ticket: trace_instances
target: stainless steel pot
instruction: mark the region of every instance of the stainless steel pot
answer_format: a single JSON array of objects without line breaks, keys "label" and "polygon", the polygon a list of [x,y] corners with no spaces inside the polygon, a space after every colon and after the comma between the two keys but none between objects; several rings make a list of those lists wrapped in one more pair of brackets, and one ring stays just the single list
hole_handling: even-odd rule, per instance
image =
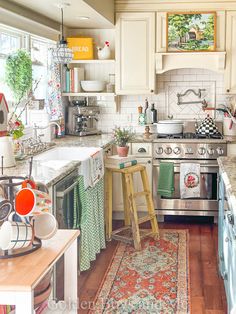
[{"label": "stainless steel pot", "polygon": [[183,122],[180,120],[160,120],[156,125],[157,129],[157,133],[160,134],[165,134],[170,135],[183,133]]}]

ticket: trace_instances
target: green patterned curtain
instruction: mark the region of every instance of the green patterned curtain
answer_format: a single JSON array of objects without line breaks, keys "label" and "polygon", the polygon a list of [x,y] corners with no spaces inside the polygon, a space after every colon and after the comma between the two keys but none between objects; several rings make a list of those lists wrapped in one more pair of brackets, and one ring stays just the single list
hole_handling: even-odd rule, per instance
[{"label": "green patterned curtain", "polygon": [[73,224],[73,228],[79,228],[81,231],[80,244],[79,257],[80,271],[88,270],[90,267],[90,262],[96,259],[96,254],[98,254],[101,249],[105,248],[105,237],[104,214],[104,178],[100,179],[96,185],[85,190],[83,176],[79,176],[77,189],[75,189],[74,198],[74,207]]}]

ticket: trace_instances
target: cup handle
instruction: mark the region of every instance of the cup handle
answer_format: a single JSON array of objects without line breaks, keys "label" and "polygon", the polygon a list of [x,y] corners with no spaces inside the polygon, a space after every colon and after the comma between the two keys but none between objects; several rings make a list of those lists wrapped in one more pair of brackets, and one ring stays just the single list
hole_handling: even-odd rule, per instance
[{"label": "cup handle", "polygon": [[20,221],[24,223],[28,224],[29,222],[27,218],[28,217],[21,217],[14,211],[13,211],[9,214],[8,219],[8,221],[13,222],[13,219],[14,215],[17,215],[18,218],[20,218]]},{"label": "cup handle", "polygon": [[30,185],[32,189],[37,189],[37,185],[36,184],[33,180],[27,179],[23,181],[22,184],[22,188],[27,188],[27,184],[29,184]]}]

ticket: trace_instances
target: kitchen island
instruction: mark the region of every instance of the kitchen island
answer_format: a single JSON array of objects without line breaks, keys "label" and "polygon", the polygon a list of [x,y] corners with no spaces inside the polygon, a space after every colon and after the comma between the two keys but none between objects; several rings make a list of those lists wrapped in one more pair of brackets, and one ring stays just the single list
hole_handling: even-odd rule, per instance
[{"label": "kitchen island", "polygon": [[236,200],[236,157],[220,157],[218,160],[220,174],[219,179],[219,213],[218,236],[218,254],[219,270],[224,282],[225,290],[227,298],[228,313],[235,313],[236,311],[236,258]]}]

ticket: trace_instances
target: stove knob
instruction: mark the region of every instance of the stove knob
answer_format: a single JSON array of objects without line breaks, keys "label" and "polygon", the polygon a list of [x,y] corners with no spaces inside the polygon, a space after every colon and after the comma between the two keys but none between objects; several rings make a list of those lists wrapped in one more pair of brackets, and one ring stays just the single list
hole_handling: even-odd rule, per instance
[{"label": "stove knob", "polygon": [[215,154],[214,153],[214,149],[213,148],[209,148],[208,150],[208,154],[211,155]]},{"label": "stove knob", "polygon": [[222,147],[218,147],[217,150],[218,155],[223,155],[224,153],[224,151]]},{"label": "stove knob", "polygon": [[165,150],[165,153],[169,155],[170,154],[172,153],[172,148],[171,147],[167,147]]},{"label": "stove knob", "polygon": [[161,155],[163,152],[163,148],[162,147],[158,147],[156,150],[156,154]]},{"label": "stove knob", "polygon": [[200,147],[198,151],[199,155],[204,155],[206,153],[206,149],[204,147]]},{"label": "stove knob", "polygon": [[179,147],[175,147],[173,150],[173,152],[177,155],[179,155],[181,152],[181,148]]}]

